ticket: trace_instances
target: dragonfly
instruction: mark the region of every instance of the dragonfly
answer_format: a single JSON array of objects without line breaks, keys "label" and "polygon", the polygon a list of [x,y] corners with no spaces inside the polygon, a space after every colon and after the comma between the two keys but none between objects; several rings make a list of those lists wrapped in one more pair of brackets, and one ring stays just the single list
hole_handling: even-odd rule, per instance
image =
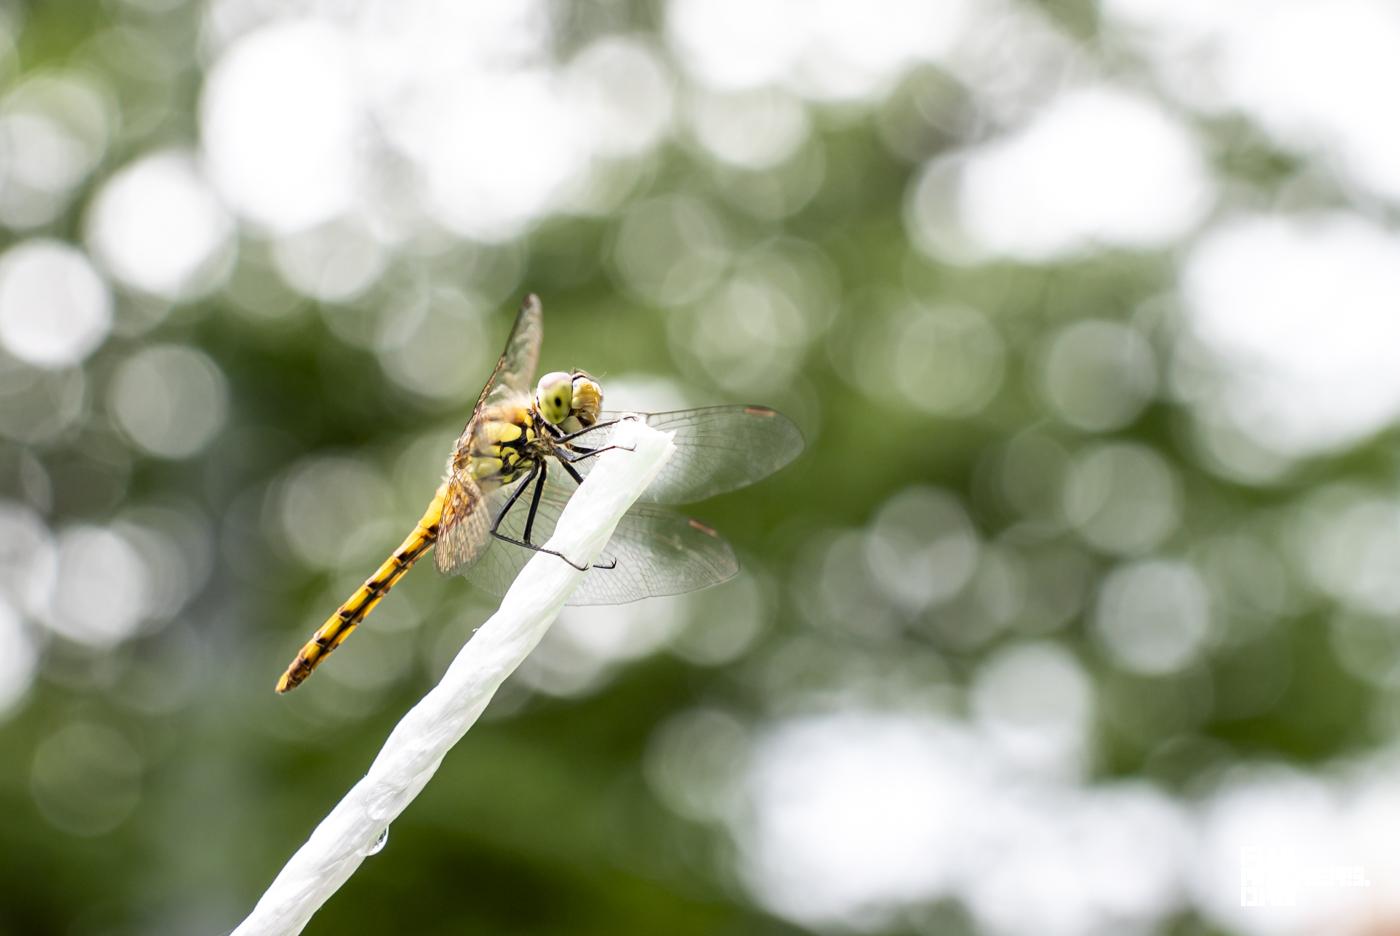
[{"label": "dragonfly", "polygon": [[[537,553],[546,553],[587,573],[568,604],[617,604],[692,591],[724,582],[738,573],[738,563],[729,544],[711,527],[663,506],[694,502],[752,484],[776,472],[797,457],[805,442],[795,424],[772,408],[753,405],[724,405],[660,413],[622,413],[603,410],[603,390],[598,380],[582,370],[547,372],[532,386],[542,344],[543,316],[541,301],[531,293],[521,304],[505,347],[447,461],[445,478],[410,534],[377,569],[315,632],[280,678],[275,689],[284,694],[302,683],[362,622],[412,566],[434,548],[438,571],[462,574],[491,595],[502,596],[524,564]],[[638,419],[673,436],[674,453],[638,501],[623,517],[598,559],[588,567],[547,546],[561,511],[600,453],[617,449],[612,433],[624,419]]]}]

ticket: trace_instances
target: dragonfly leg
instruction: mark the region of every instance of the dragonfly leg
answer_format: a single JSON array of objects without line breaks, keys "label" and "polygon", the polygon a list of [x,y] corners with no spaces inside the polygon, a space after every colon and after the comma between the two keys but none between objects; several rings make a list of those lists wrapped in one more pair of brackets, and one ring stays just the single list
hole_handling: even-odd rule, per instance
[{"label": "dragonfly leg", "polygon": [[[578,484],[582,484],[583,478],[581,474],[567,461],[560,460],[560,465]],[[590,568],[597,569],[609,570],[617,568],[617,561],[616,557],[612,557],[605,563],[594,563]]]},{"label": "dragonfly leg", "polygon": [[634,451],[634,446],[608,445],[600,448],[579,450],[557,449],[555,453],[563,463],[575,463],[612,450]]},{"label": "dragonfly leg", "polygon": [[633,418],[629,416],[625,416],[619,418],[597,423],[574,432],[562,435],[556,436],[555,441],[562,442],[567,442],[603,428],[611,427],[627,419]]},{"label": "dragonfly leg", "polygon": [[567,461],[561,460],[560,464],[564,469],[573,479],[577,484],[583,484],[583,476]]},{"label": "dragonfly leg", "polygon": [[544,553],[558,557],[579,571],[586,571],[591,567],[576,563],[561,552],[517,539],[493,529],[490,535],[504,542],[538,552]]},{"label": "dragonfly leg", "polygon": [[547,462],[541,461],[537,463],[538,476],[535,482],[524,530],[523,538],[527,543],[531,542],[531,534],[543,488],[547,475]]},{"label": "dragonfly leg", "polygon": [[[561,552],[529,542],[530,533],[542,491],[545,471],[543,463],[537,462],[525,479],[512,493],[495,518],[490,533],[496,539],[534,551],[556,556],[580,571],[587,571],[590,566],[578,564]],[[526,523],[525,539],[518,539],[500,531],[499,527],[526,487],[530,486],[531,481],[535,481],[535,490],[532,496],[530,510]]]},{"label": "dragonfly leg", "polygon": [[538,471],[540,466],[537,461],[526,477],[516,488],[498,511],[492,525],[491,532],[494,533],[524,491],[528,487]]},{"label": "dragonfly leg", "polygon": [[571,461],[578,461],[584,458],[591,457],[606,451],[615,449],[629,451],[635,451],[635,446],[611,445],[605,447],[597,448],[575,445],[570,444],[565,451],[572,455],[579,456],[566,460]]},{"label": "dragonfly leg", "polygon": [[549,428],[554,429],[554,439],[558,442],[567,442],[585,435],[600,429],[609,427],[617,424],[621,420],[609,420],[609,421],[598,423],[567,434],[563,433],[551,426]]},{"label": "dragonfly leg", "polygon": [[[539,466],[539,476],[535,483],[535,488],[532,497],[523,538],[527,545],[533,547],[531,540],[531,532],[541,496],[547,472],[547,463],[541,462]],[[609,570],[616,568],[617,561],[614,556],[606,563],[595,563],[588,568]],[[559,463],[581,484],[582,480],[575,469],[566,462]]]}]

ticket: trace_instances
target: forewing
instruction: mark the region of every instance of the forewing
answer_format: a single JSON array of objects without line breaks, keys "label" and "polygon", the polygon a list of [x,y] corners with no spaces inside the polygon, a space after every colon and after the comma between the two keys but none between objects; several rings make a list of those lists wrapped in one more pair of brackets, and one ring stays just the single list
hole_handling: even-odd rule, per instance
[{"label": "forewing", "polygon": [[485,385],[477,402],[475,412],[479,413],[484,406],[492,405],[529,394],[538,363],[542,338],[542,305],[537,296],[531,294],[526,296],[519,311],[504,350],[490,378]]},{"label": "forewing", "polygon": [[472,478],[464,472],[458,472],[448,481],[438,539],[435,549],[435,563],[440,572],[448,573],[469,567],[479,559],[483,550],[490,542],[491,513],[488,498]]},{"label": "forewing", "polygon": [[[677,504],[694,502],[755,483],[784,467],[801,452],[805,442],[796,426],[783,415],[765,406],[726,405],[654,414],[638,414],[649,426],[672,433],[676,451],[642,497],[650,503]],[[608,426],[579,436],[575,444],[595,448],[608,444],[615,427]],[[600,425],[622,418],[626,414],[605,412],[600,416]],[[576,465],[585,475],[592,460],[588,458]]]},{"label": "forewing", "polygon": [[[645,598],[683,593],[723,582],[738,572],[738,563],[729,545],[715,531],[678,513],[639,503],[623,516],[602,554],[567,603],[571,605],[620,604]],[[538,553],[512,544],[493,540],[474,566],[468,579],[490,595],[502,596],[524,565]],[[531,530],[530,542],[543,545],[552,536],[560,514],[577,485],[552,464]],[[521,540],[530,510],[531,490],[523,491],[499,529],[508,536]]]}]

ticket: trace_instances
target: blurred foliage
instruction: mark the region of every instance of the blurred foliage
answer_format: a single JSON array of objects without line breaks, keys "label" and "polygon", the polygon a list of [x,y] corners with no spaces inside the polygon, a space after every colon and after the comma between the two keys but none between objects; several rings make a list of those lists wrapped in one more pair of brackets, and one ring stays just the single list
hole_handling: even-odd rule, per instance
[{"label": "blurred foliage", "polygon": [[[492,609],[469,585],[416,569],[308,686],[282,699],[271,689],[287,658],[418,516],[526,289],[545,299],[544,369],[585,367],[630,406],[760,401],[792,415],[809,439],[804,458],[767,483],[695,507],[743,556],[743,579],[710,592],[566,617],[392,830],[390,841],[315,918],[307,932],[540,933],[1039,932],[1034,906],[1010,923],[979,902],[976,872],[907,879],[867,856],[904,862],[898,833],[923,785],[880,816],[882,791],[811,772],[785,788],[785,742],[826,716],[853,744],[826,763],[859,772],[871,744],[910,723],[931,739],[955,724],[1007,769],[983,785],[987,799],[1151,791],[1150,806],[1193,844],[1160,870],[1162,894],[1045,932],[1106,932],[1125,920],[1167,933],[1224,932],[1242,924],[1186,882],[1211,834],[1212,798],[1261,763],[1326,781],[1330,765],[1364,761],[1393,739],[1400,654],[1392,602],[1394,432],[1384,423],[1308,451],[1271,450],[1245,427],[1211,435],[1228,407],[1211,390],[1239,374],[1201,357],[1181,271],[1201,230],[1234,212],[1296,207],[1375,214],[1385,209],[1236,111],[1190,113],[1106,4],[998,4],[962,42],[1040,56],[997,88],[981,88],[948,49],[905,62],[849,100],[760,83],[761,107],[693,74],[676,3],[542,4],[547,69],[574,61],[609,35],[633,42],[612,64],[659,63],[668,108],[653,137],[621,155],[597,140],[566,174],[578,192],[504,218],[501,236],[468,236],[449,213],[396,127],[359,126],[375,172],[356,178],[345,215],[282,230],[240,199],[214,153],[212,75],[283,22],[270,3],[44,2],[4,5],[0,176],[0,631],[0,808],[0,933],[211,933],[231,929],[318,820],[365,769],[390,729]],[[1105,223],[1048,250],[1005,233],[940,228],[939,168],[1022,124],[1086,75],[1137,93],[1187,128],[1203,152],[1198,210],[1143,236]],[[43,134],[15,119],[34,80],[75,74],[107,111],[90,166],[41,191]],[[184,236],[142,245],[141,211],[100,208],[125,167],[173,147],[195,155],[158,178],[217,192]],[[71,287],[73,253],[21,253],[52,242],[75,246],[112,294],[111,322],[14,303],[19,255]],[[72,132],[54,165],[78,164],[85,97],[70,87],[38,110]],[[485,136],[470,144],[531,160],[556,142],[540,125],[541,139]],[[208,235],[211,245],[167,284],[159,260]],[[948,835],[939,861],[999,863]],[[35,361],[31,341],[57,341],[58,359]],[[353,29],[314,3],[296,13]],[[846,846],[870,879],[842,875]],[[1028,873],[1054,881],[1054,850]],[[848,794],[848,816],[815,808]],[[1026,204],[1025,232],[1045,221]]]}]

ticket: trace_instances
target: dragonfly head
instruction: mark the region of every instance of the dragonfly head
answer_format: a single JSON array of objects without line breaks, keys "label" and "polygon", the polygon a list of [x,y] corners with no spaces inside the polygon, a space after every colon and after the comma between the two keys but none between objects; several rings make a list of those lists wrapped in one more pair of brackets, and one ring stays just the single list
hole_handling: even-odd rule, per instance
[{"label": "dragonfly head", "polygon": [[577,420],[579,429],[590,427],[597,422],[602,406],[603,394],[600,384],[590,375],[580,370],[574,370],[571,375],[572,391],[572,400],[570,416]]},{"label": "dragonfly head", "polygon": [[573,384],[571,375],[565,372],[549,372],[539,379],[535,393],[535,407],[546,422],[556,426],[564,422],[571,413],[573,398]]},{"label": "dragonfly head", "polygon": [[603,393],[600,385],[592,376],[582,371],[576,370],[571,373],[551,372],[541,378],[535,391],[534,404],[541,417],[552,425],[558,426],[566,432],[575,432],[594,425],[598,420],[602,405]]}]

